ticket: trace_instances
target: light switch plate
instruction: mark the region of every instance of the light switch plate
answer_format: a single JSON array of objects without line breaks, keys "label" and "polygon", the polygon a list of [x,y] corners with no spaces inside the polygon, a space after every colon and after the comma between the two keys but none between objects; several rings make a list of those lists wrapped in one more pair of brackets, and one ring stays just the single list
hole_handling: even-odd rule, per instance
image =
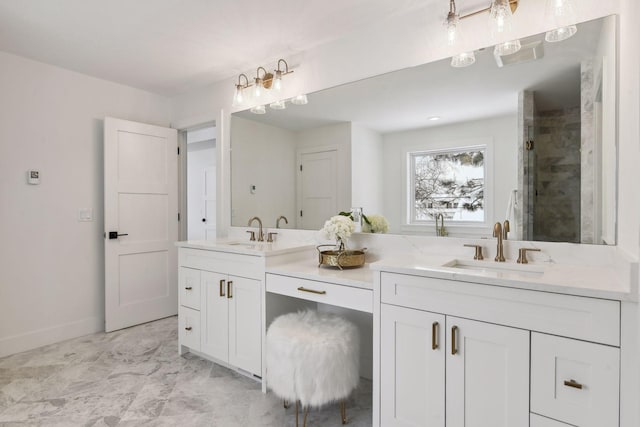
[{"label": "light switch plate", "polygon": [[93,209],[91,208],[80,208],[78,211],[78,221],[81,222],[86,222],[93,221]]},{"label": "light switch plate", "polygon": [[28,170],[27,173],[27,180],[28,184],[32,185],[36,185],[40,184],[40,175],[38,170]]}]

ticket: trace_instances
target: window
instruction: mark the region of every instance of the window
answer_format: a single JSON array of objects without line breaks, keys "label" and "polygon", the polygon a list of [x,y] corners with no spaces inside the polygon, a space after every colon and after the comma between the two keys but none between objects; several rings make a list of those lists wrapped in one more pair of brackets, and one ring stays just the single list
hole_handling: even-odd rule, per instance
[{"label": "window", "polygon": [[434,221],[438,214],[442,214],[447,221],[466,223],[477,223],[485,221],[485,167],[486,145],[470,147],[461,147],[445,150],[413,152],[409,152],[409,223],[416,224]]}]

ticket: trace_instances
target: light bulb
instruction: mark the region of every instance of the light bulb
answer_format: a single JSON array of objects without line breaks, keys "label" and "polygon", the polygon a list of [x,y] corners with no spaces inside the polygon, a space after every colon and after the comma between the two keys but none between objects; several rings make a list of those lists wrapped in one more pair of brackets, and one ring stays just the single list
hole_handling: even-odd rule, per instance
[{"label": "light bulb", "polygon": [[547,17],[552,18],[559,18],[574,19],[574,11],[572,3],[570,0],[547,0],[546,4],[545,13]]},{"label": "light bulb", "polygon": [[233,106],[242,106],[244,103],[244,89],[242,85],[236,85],[236,90],[234,96],[233,102]]},{"label": "light bulb", "polygon": [[557,28],[553,30],[549,31],[545,34],[545,40],[548,42],[559,42],[567,39],[573,36],[577,32],[577,28],[574,24],[570,26]]},{"label": "light bulb", "polygon": [[473,51],[469,52],[464,52],[459,54],[452,57],[451,62],[451,66],[456,68],[460,68],[469,66],[475,63],[475,55]]},{"label": "light bulb", "polygon": [[306,94],[301,94],[291,99],[291,103],[297,105],[304,105],[308,103],[308,100]]},{"label": "light bulb", "polygon": [[273,90],[277,92],[280,92],[282,88],[282,72],[277,70],[276,69],[275,75],[274,79],[273,77],[272,90]]},{"label": "light bulb", "polygon": [[497,44],[494,49],[494,55],[503,56],[510,55],[517,52],[521,49],[521,42],[517,39],[515,40],[509,41]]},{"label": "light bulb", "polygon": [[510,7],[509,0],[493,0],[490,11],[492,36],[495,37],[511,31],[511,23],[513,15]]},{"label": "light bulb", "polygon": [[259,105],[255,106],[250,109],[251,113],[258,114],[265,114],[266,112],[264,105]]},{"label": "light bulb", "polygon": [[264,91],[263,82],[261,78],[256,77],[253,92],[253,99],[258,100],[262,97]]},{"label": "light bulb", "polygon": [[286,104],[284,100],[278,100],[280,101],[276,101],[270,104],[269,105],[271,109],[280,110],[282,110],[286,108]]}]

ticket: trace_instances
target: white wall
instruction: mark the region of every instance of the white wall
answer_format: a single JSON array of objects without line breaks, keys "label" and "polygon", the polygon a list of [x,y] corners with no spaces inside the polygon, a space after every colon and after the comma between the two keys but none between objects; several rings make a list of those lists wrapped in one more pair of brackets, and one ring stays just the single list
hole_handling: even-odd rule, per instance
[{"label": "white wall", "polygon": [[352,199],[352,207],[362,207],[364,214],[381,214],[383,210],[383,140],[381,135],[374,131],[356,123],[352,123],[351,157],[352,161],[351,171]]},{"label": "white wall", "polygon": [[[234,197],[232,203],[233,213],[232,224],[239,226],[246,226],[248,220],[254,216],[260,217],[265,227],[275,227],[276,219],[282,214],[290,220],[296,217],[295,194],[295,149],[296,141],[294,133],[285,129],[234,116],[231,131],[234,135],[233,156],[233,167],[231,171],[232,190]],[[252,185],[256,186],[255,195],[249,191]]]},{"label": "white wall", "polygon": [[[0,190],[0,235],[3,243],[0,247],[0,356],[104,329],[103,156],[103,117],[111,116],[164,126],[170,125],[170,104],[167,98],[12,55],[0,52]],[[37,186],[26,185],[26,171],[33,168],[41,172],[41,184]],[[78,208],[93,208],[93,222],[77,222]]]},{"label": "white wall", "polygon": [[[488,225],[480,229],[458,228],[445,224],[450,235],[467,236],[479,233],[484,236],[491,235],[492,230],[491,225],[497,221],[504,221],[510,192],[517,187],[517,115],[510,115],[455,124],[387,134],[383,135],[384,157],[384,213],[391,226],[390,232],[397,233],[409,231],[409,228],[398,228],[399,224],[406,223],[404,206],[405,202],[406,174],[406,154],[408,150],[424,150],[457,147],[477,143],[489,142],[488,148],[493,152],[492,159],[488,159],[487,168],[493,168],[493,191],[487,195],[487,204],[492,199],[493,203],[485,206],[485,211],[488,216]],[[434,234],[433,226],[425,230],[418,227],[411,231]],[[492,171],[487,170],[487,176]]]},{"label": "white wall", "polygon": [[[296,150],[307,150],[320,147],[335,147],[337,150],[337,157],[338,183],[351,183],[351,122],[332,125],[328,125],[306,130],[296,132]],[[339,210],[349,210],[351,207],[351,196],[352,194],[350,185],[338,185],[337,204]]]}]

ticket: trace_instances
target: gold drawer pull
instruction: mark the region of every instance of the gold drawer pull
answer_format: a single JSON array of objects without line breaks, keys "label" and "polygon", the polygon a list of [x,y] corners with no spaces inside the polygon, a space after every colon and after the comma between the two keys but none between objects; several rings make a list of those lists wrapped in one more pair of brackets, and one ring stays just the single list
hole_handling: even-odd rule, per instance
[{"label": "gold drawer pull", "polygon": [[298,287],[297,289],[300,291],[312,293],[321,295],[325,295],[326,293],[326,291],[320,291],[311,289],[307,289],[303,287]]},{"label": "gold drawer pull", "polygon": [[185,330],[190,331],[192,330],[192,327],[188,326],[190,327],[185,327]]},{"label": "gold drawer pull", "polygon": [[432,350],[434,350],[438,349],[438,338],[437,334],[439,329],[439,323],[437,322],[433,322],[432,327]]},{"label": "gold drawer pull", "polygon": [[578,389],[583,389],[583,385],[579,383],[572,379],[568,380],[570,381],[565,380],[564,383],[564,385],[570,387]]},{"label": "gold drawer pull", "polygon": [[227,298],[229,299],[233,298],[232,291],[232,289],[233,281],[228,281],[227,284]]},{"label": "gold drawer pull", "polygon": [[221,297],[225,297],[225,282],[227,282],[223,279],[219,281],[219,296]]},{"label": "gold drawer pull", "polygon": [[190,285],[189,287],[185,287],[185,290],[189,291],[193,289]]},{"label": "gold drawer pull", "polygon": [[455,356],[458,352],[458,350],[456,346],[456,339],[458,328],[457,326],[453,326],[451,330],[451,354]]}]

